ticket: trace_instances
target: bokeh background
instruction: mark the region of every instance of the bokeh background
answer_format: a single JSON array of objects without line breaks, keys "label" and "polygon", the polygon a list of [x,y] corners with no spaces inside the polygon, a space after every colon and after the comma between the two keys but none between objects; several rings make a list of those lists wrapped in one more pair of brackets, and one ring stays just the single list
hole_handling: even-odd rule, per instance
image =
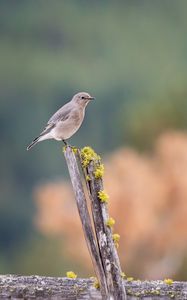
[{"label": "bokeh background", "polygon": [[127,275],[142,279],[149,279],[169,277],[180,280],[187,280],[187,83],[187,1],[163,0],[98,1],[78,0],[74,1],[46,0],[31,1],[27,0],[7,1],[0,0],[0,190],[0,273],[38,274],[56,276],[64,276],[66,271],[72,269],[80,276],[91,276],[93,272],[85,244],[73,197],[67,169],[64,160],[61,143],[50,141],[43,142],[27,153],[26,146],[43,128],[49,117],[75,93],[79,91],[86,91],[96,96],[96,101],[88,106],[84,124],[76,135],[71,139],[71,143],[79,147],[89,145],[102,155],[105,165],[105,186],[110,198],[109,208],[111,214],[116,220],[115,231],[121,235],[119,253],[123,268]]}]

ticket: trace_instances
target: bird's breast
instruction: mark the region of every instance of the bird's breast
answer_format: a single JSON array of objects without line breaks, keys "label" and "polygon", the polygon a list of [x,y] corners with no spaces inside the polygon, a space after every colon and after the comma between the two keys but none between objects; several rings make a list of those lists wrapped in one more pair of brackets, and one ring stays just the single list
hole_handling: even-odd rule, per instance
[{"label": "bird's breast", "polygon": [[66,120],[58,122],[56,125],[56,126],[53,131],[53,135],[55,139],[67,139],[71,137],[80,127],[84,118],[84,111],[76,110],[74,110]]}]

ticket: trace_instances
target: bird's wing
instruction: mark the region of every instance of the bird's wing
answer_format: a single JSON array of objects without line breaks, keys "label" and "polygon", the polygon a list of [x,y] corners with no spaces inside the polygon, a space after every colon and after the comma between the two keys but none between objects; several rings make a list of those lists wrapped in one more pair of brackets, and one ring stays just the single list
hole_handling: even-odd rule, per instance
[{"label": "bird's wing", "polygon": [[55,126],[55,124],[51,123],[49,125],[48,123],[44,130],[40,133],[39,137],[43,136],[49,133]]},{"label": "bird's wing", "polygon": [[68,119],[71,113],[72,109],[72,108],[70,104],[71,103],[67,103],[56,112],[49,120],[45,128],[41,133],[40,136],[42,136],[48,133],[54,128],[59,121],[64,121]]},{"label": "bird's wing", "polygon": [[59,121],[64,121],[68,119],[71,113],[72,109],[72,107],[70,103],[68,103],[66,104],[57,111],[49,120],[47,124],[48,125],[52,124],[56,124]]}]

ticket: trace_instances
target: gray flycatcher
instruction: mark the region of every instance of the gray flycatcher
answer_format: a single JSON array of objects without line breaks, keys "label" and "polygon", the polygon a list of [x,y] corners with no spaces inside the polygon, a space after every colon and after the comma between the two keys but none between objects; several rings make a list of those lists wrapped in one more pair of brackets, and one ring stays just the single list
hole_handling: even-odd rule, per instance
[{"label": "gray flycatcher", "polygon": [[92,97],[87,93],[85,92],[81,92],[74,95],[71,101],[70,101],[60,108],[49,120],[46,127],[45,128],[38,137],[35,138],[32,142],[27,148],[28,151],[31,148],[36,144],[41,141],[48,139],[54,139],[60,141],[62,141],[67,145],[66,139],[69,139],[80,127],[83,121],[85,113],[85,109],[90,100],[91,100],[95,99]]}]

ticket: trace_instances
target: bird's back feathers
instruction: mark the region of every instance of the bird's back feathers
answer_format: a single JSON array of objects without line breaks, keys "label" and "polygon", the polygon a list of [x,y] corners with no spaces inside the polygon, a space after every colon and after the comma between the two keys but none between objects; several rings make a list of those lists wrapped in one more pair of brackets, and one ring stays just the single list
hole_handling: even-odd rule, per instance
[{"label": "bird's back feathers", "polygon": [[55,124],[59,121],[61,121],[66,120],[69,116],[72,110],[72,106],[70,101],[69,103],[67,103],[62,107],[54,114],[53,115],[49,120],[47,124],[51,124],[51,123]]}]

